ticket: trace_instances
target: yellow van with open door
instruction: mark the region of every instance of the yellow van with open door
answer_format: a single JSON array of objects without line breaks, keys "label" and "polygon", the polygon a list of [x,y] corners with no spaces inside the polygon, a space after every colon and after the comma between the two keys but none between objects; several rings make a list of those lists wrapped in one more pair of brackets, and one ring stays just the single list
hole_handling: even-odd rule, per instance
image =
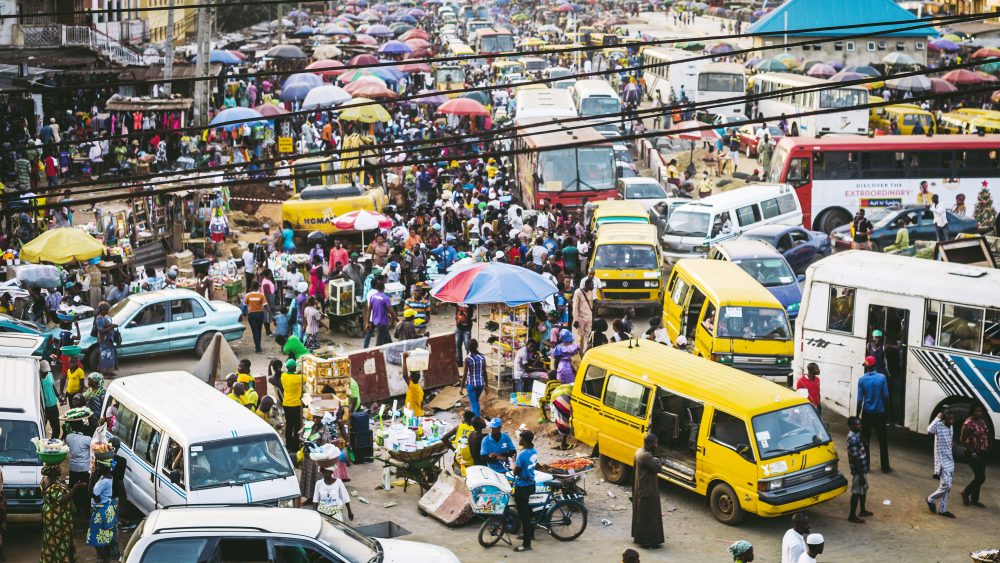
[{"label": "yellow van with open door", "polygon": [[694,354],[782,383],[791,383],[791,362],[794,352],[792,335],[786,311],[775,296],[738,265],[726,261],[699,259],[682,259],[675,264],[667,283],[663,301],[663,323],[672,342],[684,335]]},{"label": "yellow van with open door", "polygon": [[789,389],[714,362],[645,339],[597,346],[586,353],[577,372],[572,393],[574,431],[576,439],[595,450],[605,480],[616,484],[625,482],[631,473],[635,455],[647,432],[657,435],[659,444],[654,454],[664,462],[658,477],[706,497],[715,519],[732,526],[740,522],[746,513],[774,517],[792,513],[835,498],[847,490],[848,481],[838,469],[838,455],[833,441],[810,402]]}]

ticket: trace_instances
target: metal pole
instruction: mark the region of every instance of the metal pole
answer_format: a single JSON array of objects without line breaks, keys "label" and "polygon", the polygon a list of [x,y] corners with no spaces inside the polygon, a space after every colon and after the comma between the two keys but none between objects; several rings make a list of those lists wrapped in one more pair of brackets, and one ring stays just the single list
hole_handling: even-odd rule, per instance
[{"label": "metal pole", "polygon": [[[210,26],[212,17],[210,8],[203,7],[198,9],[197,33],[197,45],[196,76],[207,76],[209,67],[209,54]],[[204,125],[207,120],[209,85],[208,81],[200,80],[195,82],[194,91],[193,121],[195,125]]]},{"label": "metal pole", "polygon": [[[162,86],[163,93],[167,96],[171,95],[172,89],[173,66],[174,50],[174,33],[176,4],[176,0],[168,0],[166,40],[165,41],[164,78],[165,81]],[[199,73],[198,76],[203,76]]]}]

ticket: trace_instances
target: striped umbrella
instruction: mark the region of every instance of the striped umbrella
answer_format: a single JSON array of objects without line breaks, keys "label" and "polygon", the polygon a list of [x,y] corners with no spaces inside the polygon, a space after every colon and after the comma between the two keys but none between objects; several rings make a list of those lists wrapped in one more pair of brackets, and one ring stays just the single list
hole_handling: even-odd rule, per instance
[{"label": "striped umbrella", "polygon": [[439,300],[450,303],[481,304],[504,303],[510,306],[515,306],[542,301],[557,292],[557,287],[536,272],[520,266],[495,262],[477,263],[452,271],[436,282],[431,290],[431,295]]}]

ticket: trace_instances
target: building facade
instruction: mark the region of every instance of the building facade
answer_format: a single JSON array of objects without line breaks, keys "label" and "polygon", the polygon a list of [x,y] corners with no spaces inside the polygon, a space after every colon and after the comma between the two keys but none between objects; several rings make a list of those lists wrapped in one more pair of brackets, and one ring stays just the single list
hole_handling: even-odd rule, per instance
[{"label": "building facade", "polygon": [[[183,42],[189,35],[193,36],[196,32],[196,26],[197,10],[182,8],[185,4],[190,3],[186,0],[175,0],[174,21],[174,42]],[[164,9],[159,9],[152,11],[141,12],[141,16],[145,19],[149,36],[149,42],[161,48],[167,39],[168,11]],[[132,0],[139,3],[142,8],[167,8],[169,0]]]}]

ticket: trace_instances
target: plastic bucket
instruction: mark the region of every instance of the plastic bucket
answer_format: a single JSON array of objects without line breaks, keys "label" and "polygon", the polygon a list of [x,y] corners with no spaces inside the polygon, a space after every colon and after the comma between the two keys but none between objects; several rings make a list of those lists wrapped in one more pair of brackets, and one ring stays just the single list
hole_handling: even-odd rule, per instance
[{"label": "plastic bucket", "polygon": [[410,350],[406,359],[406,367],[408,371],[424,371],[428,369],[429,363],[429,352],[425,349],[419,349]]}]

